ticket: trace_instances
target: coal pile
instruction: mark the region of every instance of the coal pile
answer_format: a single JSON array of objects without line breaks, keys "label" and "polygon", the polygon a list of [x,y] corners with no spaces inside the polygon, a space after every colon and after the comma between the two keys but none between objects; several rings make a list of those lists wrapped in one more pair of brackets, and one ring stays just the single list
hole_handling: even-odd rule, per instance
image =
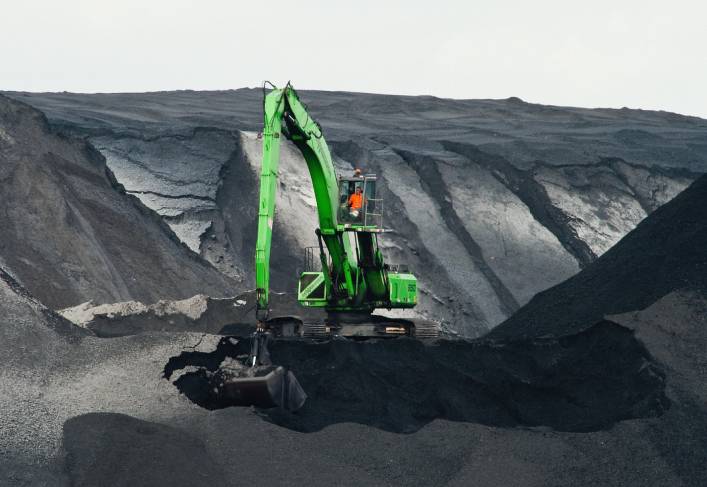
[{"label": "coal pile", "polygon": [[[602,485],[702,487],[707,484],[707,358],[707,291],[704,286],[705,180],[700,180],[673,202],[653,213],[613,251],[590,263],[615,236],[673,194],[702,164],[695,142],[704,139],[704,121],[653,113],[559,109],[509,100],[467,103],[433,99],[321,93],[337,121],[341,97],[368,101],[335,130],[339,154],[385,166],[382,186],[397,193],[390,200],[401,230],[387,250],[394,257],[409,257],[435,281],[425,298],[467,330],[478,330],[499,303],[481,287],[466,287],[473,297],[450,293],[468,262],[489,265],[478,276],[495,275],[521,305],[539,274],[574,268],[544,264],[562,254],[564,263],[578,248],[573,230],[585,235],[584,272],[520,309],[498,332],[478,339],[422,343],[403,338],[386,341],[281,341],[271,345],[272,360],[295,373],[310,398],[299,412],[235,407],[218,390],[219,379],[248,351],[246,333],[251,322],[252,295],[220,300],[210,297],[230,280],[199,259],[219,259],[224,243],[253,259],[245,227],[218,228],[218,216],[239,199],[237,184],[227,199],[209,203],[216,189],[205,184],[198,194],[149,194],[191,208],[182,216],[157,216],[111,181],[102,158],[84,141],[57,135],[38,111],[0,97],[0,190],[5,202],[0,243],[0,448],[0,486],[76,486],[275,485],[316,486],[516,486]],[[153,155],[175,138],[169,126],[152,140],[154,126],[127,127],[131,109],[95,108],[107,99],[133,100],[137,113],[152,110],[161,121],[164,108],[149,94],[84,96],[90,103],[78,120],[56,119],[76,135],[81,127],[103,140],[106,151]],[[237,137],[245,154],[249,135],[215,130],[193,133],[191,125],[214,116],[248,130],[248,117],[259,122],[260,107],[235,122],[225,93],[209,109],[192,119],[177,111],[171,123],[183,125],[183,146],[194,150],[190,160],[208,161],[209,185],[221,177],[218,158]],[[640,156],[678,171],[642,167],[613,159],[575,167],[576,157],[599,142],[602,153]],[[550,117],[567,127],[576,115],[584,146],[565,131],[562,144],[536,135]],[[362,122],[381,110],[380,123],[410,128],[409,138],[393,130],[375,141]],[[214,227],[185,247],[177,234],[192,228],[188,218],[213,217]],[[50,308],[92,300],[97,306],[86,305],[65,316],[90,315],[80,328]],[[436,137],[428,120],[404,118],[421,107],[435,112]],[[446,262],[432,258],[441,240],[466,249],[445,254]],[[236,153],[229,160],[231,175],[252,178],[239,164],[249,162]],[[505,114],[472,134],[463,127],[487,120],[498,109]],[[202,94],[185,92],[164,96],[202,104]],[[305,194],[292,177],[284,181],[287,195]],[[246,218],[247,202],[230,216],[230,226]],[[449,233],[460,221],[474,241]],[[430,177],[442,193],[420,185],[420,176]],[[292,157],[281,168],[292,176],[299,166]],[[500,123],[512,108],[517,117],[507,128]],[[170,298],[194,296],[195,291],[208,294],[176,304]],[[441,121],[439,107],[461,112]],[[516,126],[534,135],[526,146]],[[529,155],[546,158],[537,164],[518,159]],[[179,190],[181,180],[155,190]],[[306,207],[306,197],[282,208]],[[282,267],[291,271],[295,256],[288,256]],[[168,169],[172,151],[158,160]],[[208,202],[209,215],[193,213]],[[594,129],[608,127],[609,136],[598,136]],[[488,202],[487,211],[464,213]],[[563,238],[551,245],[547,231]],[[362,134],[351,143],[352,126]],[[540,240],[523,240],[525,230]],[[523,211],[520,199],[535,207]]]},{"label": "coal pile", "polygon": [[[707,170],[706,121],[698,118],[641,110],[588,109],[538,105],[513,98],[502,100],[460,100],[341,92],[301,91],[301,95],[325,132],[339,174],[349,174],[355,166],[377,175],[386,226],[395,230],[380,240],[389,263],[406,264],[418,275],[420,294],[417,310],[425,317],[439,320],[468,338],[482,336],[541,291],[566,280],[600,256],[660,205],[666,203]],[[7,93],[45,112],[54,131],[85,138],[103,157],[121,185],[161,218],[189,248],[220,270],[251,288],[254,277],[253,258],[261,143],[256,134],[262,129],[262,92],[259,88],[207,92],[189,91],[117,94]],[[282,144],[276,219],[274,223],[272,281],[277,291],[294,291],[305,246],[315,246],[316,209],[305,161],[291,143]]]},{"label": "coal pile", "polygon": [[53,132],[43,114],[32,107],[0,95],[0,197],[3,207],[0,217],[0,261],[35,297],[54,310],[92,300],[99,304],[134,299],[152,301],[185,298],[203,292],[216,297],[233,293],[235,283],[186,248],[154,211],[148,209],[135,196],[127,195],[106,165],[105,159],[94,147],[83,140],[59,135]]},{"label": "coal pile", "polygon": [[707,176],[703,176],[673,200],[658,209],[598,260],[578,274],[564,282],[539,294],[509,319],[491,332],[490,337],[561,335],[574,332],[598,321],[608,315],[643,309],[672,292],[686,288],[707,289]]},{"label": "coal pile", "polygon": [[129,487],[140,485],[167,485],[175,487],[191,487],[197,485],[224,485],[225,479],[222,470],[205,452],[203,441],[178,429],[120,414],[104,413],[93,413],[75,417],[66,422],[63,433],[67,452],[66,468],[73,487],[98,487],[102,486]]},{"label": "coal pile", "polygon": [[[286,367],[295,374],[309,397],[302,410],[292,413],[277,409],[262,410],[261,415],[278,425],[303,432],[314,432],[334,423],[355,422],[398,433],[411,433],[437,418],[503,427],[546,426],[563,431],[589,431],[605,428],[622,419],[659,416],[670,406],[664,393],[665,377],[661,368],[628,329],[607,321],[576,335],[555,339],[522,340],[505,342],[477,341],[442,341],[432,344],[406,339],[359,342],[340,339],[323,342],[296,340],[275,342],[271,348],[272,362]],[[232,405],[221,387],[222,369],[227,370],[231,360],[247,357],[249,346],[248,339],[223,338],[213,352],[186,352],[171,359],[164,369],[166,379],[185,368],[189,369],[175,380],[175,386],[194,402],[207,409],[218,409]]]}]

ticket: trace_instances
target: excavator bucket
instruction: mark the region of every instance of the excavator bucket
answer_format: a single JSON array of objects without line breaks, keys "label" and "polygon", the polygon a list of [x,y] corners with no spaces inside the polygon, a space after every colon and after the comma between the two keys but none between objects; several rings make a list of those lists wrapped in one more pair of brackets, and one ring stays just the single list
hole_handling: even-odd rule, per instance
[{"label": "excavator bucket", "polygon": [[268,348],[268,344],[273,337],[270,333],[260,327],[251,336],[251,348],[246,364],[236,360],[222,363],[219,372],[218,388],[221,395],[228,400],[229,404],[236,406],[254,406],[264,408],[278,407],[293,411],[300,409],[305,403],[307,396],[292,372],[287,370],[283,367],[272,364]]},{"label": "excavator bucket", "polygon": [[292,411],[300,409],[305,403],[307,396],[292,372],[287,370],[280,366],[257,366],[243,370],[237,375],[230,375],[223,378],[222,394],[229,399],[229,403],[238,406],[254,406],[264,408],[280,407]]}]

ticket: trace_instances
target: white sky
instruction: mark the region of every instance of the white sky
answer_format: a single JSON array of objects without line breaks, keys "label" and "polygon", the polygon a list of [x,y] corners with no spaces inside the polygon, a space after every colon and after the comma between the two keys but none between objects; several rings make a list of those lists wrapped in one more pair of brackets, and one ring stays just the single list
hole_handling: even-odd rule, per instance
[{"label": "white sky", "polygon": [[562,105],[646,108],[672,111],[707,117],[707,3],[702,1],[602,0],[455,1],[451,0],[402,1],[364,0],[342,2],[309,0],[288,1],[164,0],[0,0],[0,90],[104,92],[186,89],[221,89],[260,85],[265,78],[280,84],[290,79],[297,88],[404,94],[424,94],[457,98],[503,98],[514,95],[533,102]]}]

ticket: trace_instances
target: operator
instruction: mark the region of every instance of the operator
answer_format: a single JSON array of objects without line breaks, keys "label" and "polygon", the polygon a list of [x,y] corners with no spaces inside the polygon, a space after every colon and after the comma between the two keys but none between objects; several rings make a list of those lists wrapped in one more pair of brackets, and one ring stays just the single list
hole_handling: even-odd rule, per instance
[{"label": "operator", "polygon": [[363,205],[364,199],[362,192],[362,188],[360,186],[355,189],[355,193],[351,194],[348,200],[349,214],[353,219],[359,218],[360,212]]}]

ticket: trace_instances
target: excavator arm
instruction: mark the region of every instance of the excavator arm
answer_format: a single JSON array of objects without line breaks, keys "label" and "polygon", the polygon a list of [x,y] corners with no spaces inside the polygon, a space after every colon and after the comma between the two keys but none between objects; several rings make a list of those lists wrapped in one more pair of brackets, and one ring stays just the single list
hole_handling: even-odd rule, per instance
[{"label": "excavator arm", "polygon": [[[351,185],[365,187],[370,182],[375,195],[375,176],[341,178],[341,193],[330,152],[319,125],[312,119],[290,83],[282,89],[275,88],[264,97],[264,128],[261,135],[263,143],[256,250],[257,327],[252,336],[247,365],[251,370],[233,377],[224,385],[233,404],[273,407],[278,406],[295,411],[303,405],[306,396],[292,372],[271,364],[266,344],[275,336],[287,336],[269,319],[270,257],[278,179],[280,143],[284,136],[295,144],[303,155],[309,171],[317,205],[319,227],[316,231],[320,249],[321,271],[303,272],[298,297],[300,304],[325,308],[336,327],[342,328],[338,318],[351,313],[368,318],[375,308],[410,308],[415,306],[417,299],[416,277],[406,272],[391,272],[384,262],[376,239],[383,230],[379,225],[367,223],[366,196],[361,196],[363,203],[363,220],[340,222],[339,216],[346,220],[346,203]],[[366,324],[358,322],[352,336],[413,334],[413,329],[400,323],[383,320]],[[414,336],[423,336],[420,327],[414,325]],[[308,336],[302,328],[300,336]],[[325,292],[319,293],[323,284]]]},{"label": "excavator arm", "polygon": [[[357,264],[356,253],[352,251],[350,242],[338,228],[337,211],[339,205],[337,180],[330,152],[319,125],[308,113],[293,87],[289,83],[284,89],[272,89],[264,98],[264,109],[263,152],[260,182],[260,194],[258,218],[258,233],[256,247],[256,274],[257,308],[260,315],[265,318],[269,303],[269,278],[270,254],[276,198],[280,143],[283,135],[293,142],[303,154],[310,174],[316,200],[319,220],[318,236],[323,240],[331,261],[331,271],[324,273],[327,289],[332,290],[345,301],[363,294],[364,279],[357,279]],[[323,269],[329,264],[323,261]]]}]

